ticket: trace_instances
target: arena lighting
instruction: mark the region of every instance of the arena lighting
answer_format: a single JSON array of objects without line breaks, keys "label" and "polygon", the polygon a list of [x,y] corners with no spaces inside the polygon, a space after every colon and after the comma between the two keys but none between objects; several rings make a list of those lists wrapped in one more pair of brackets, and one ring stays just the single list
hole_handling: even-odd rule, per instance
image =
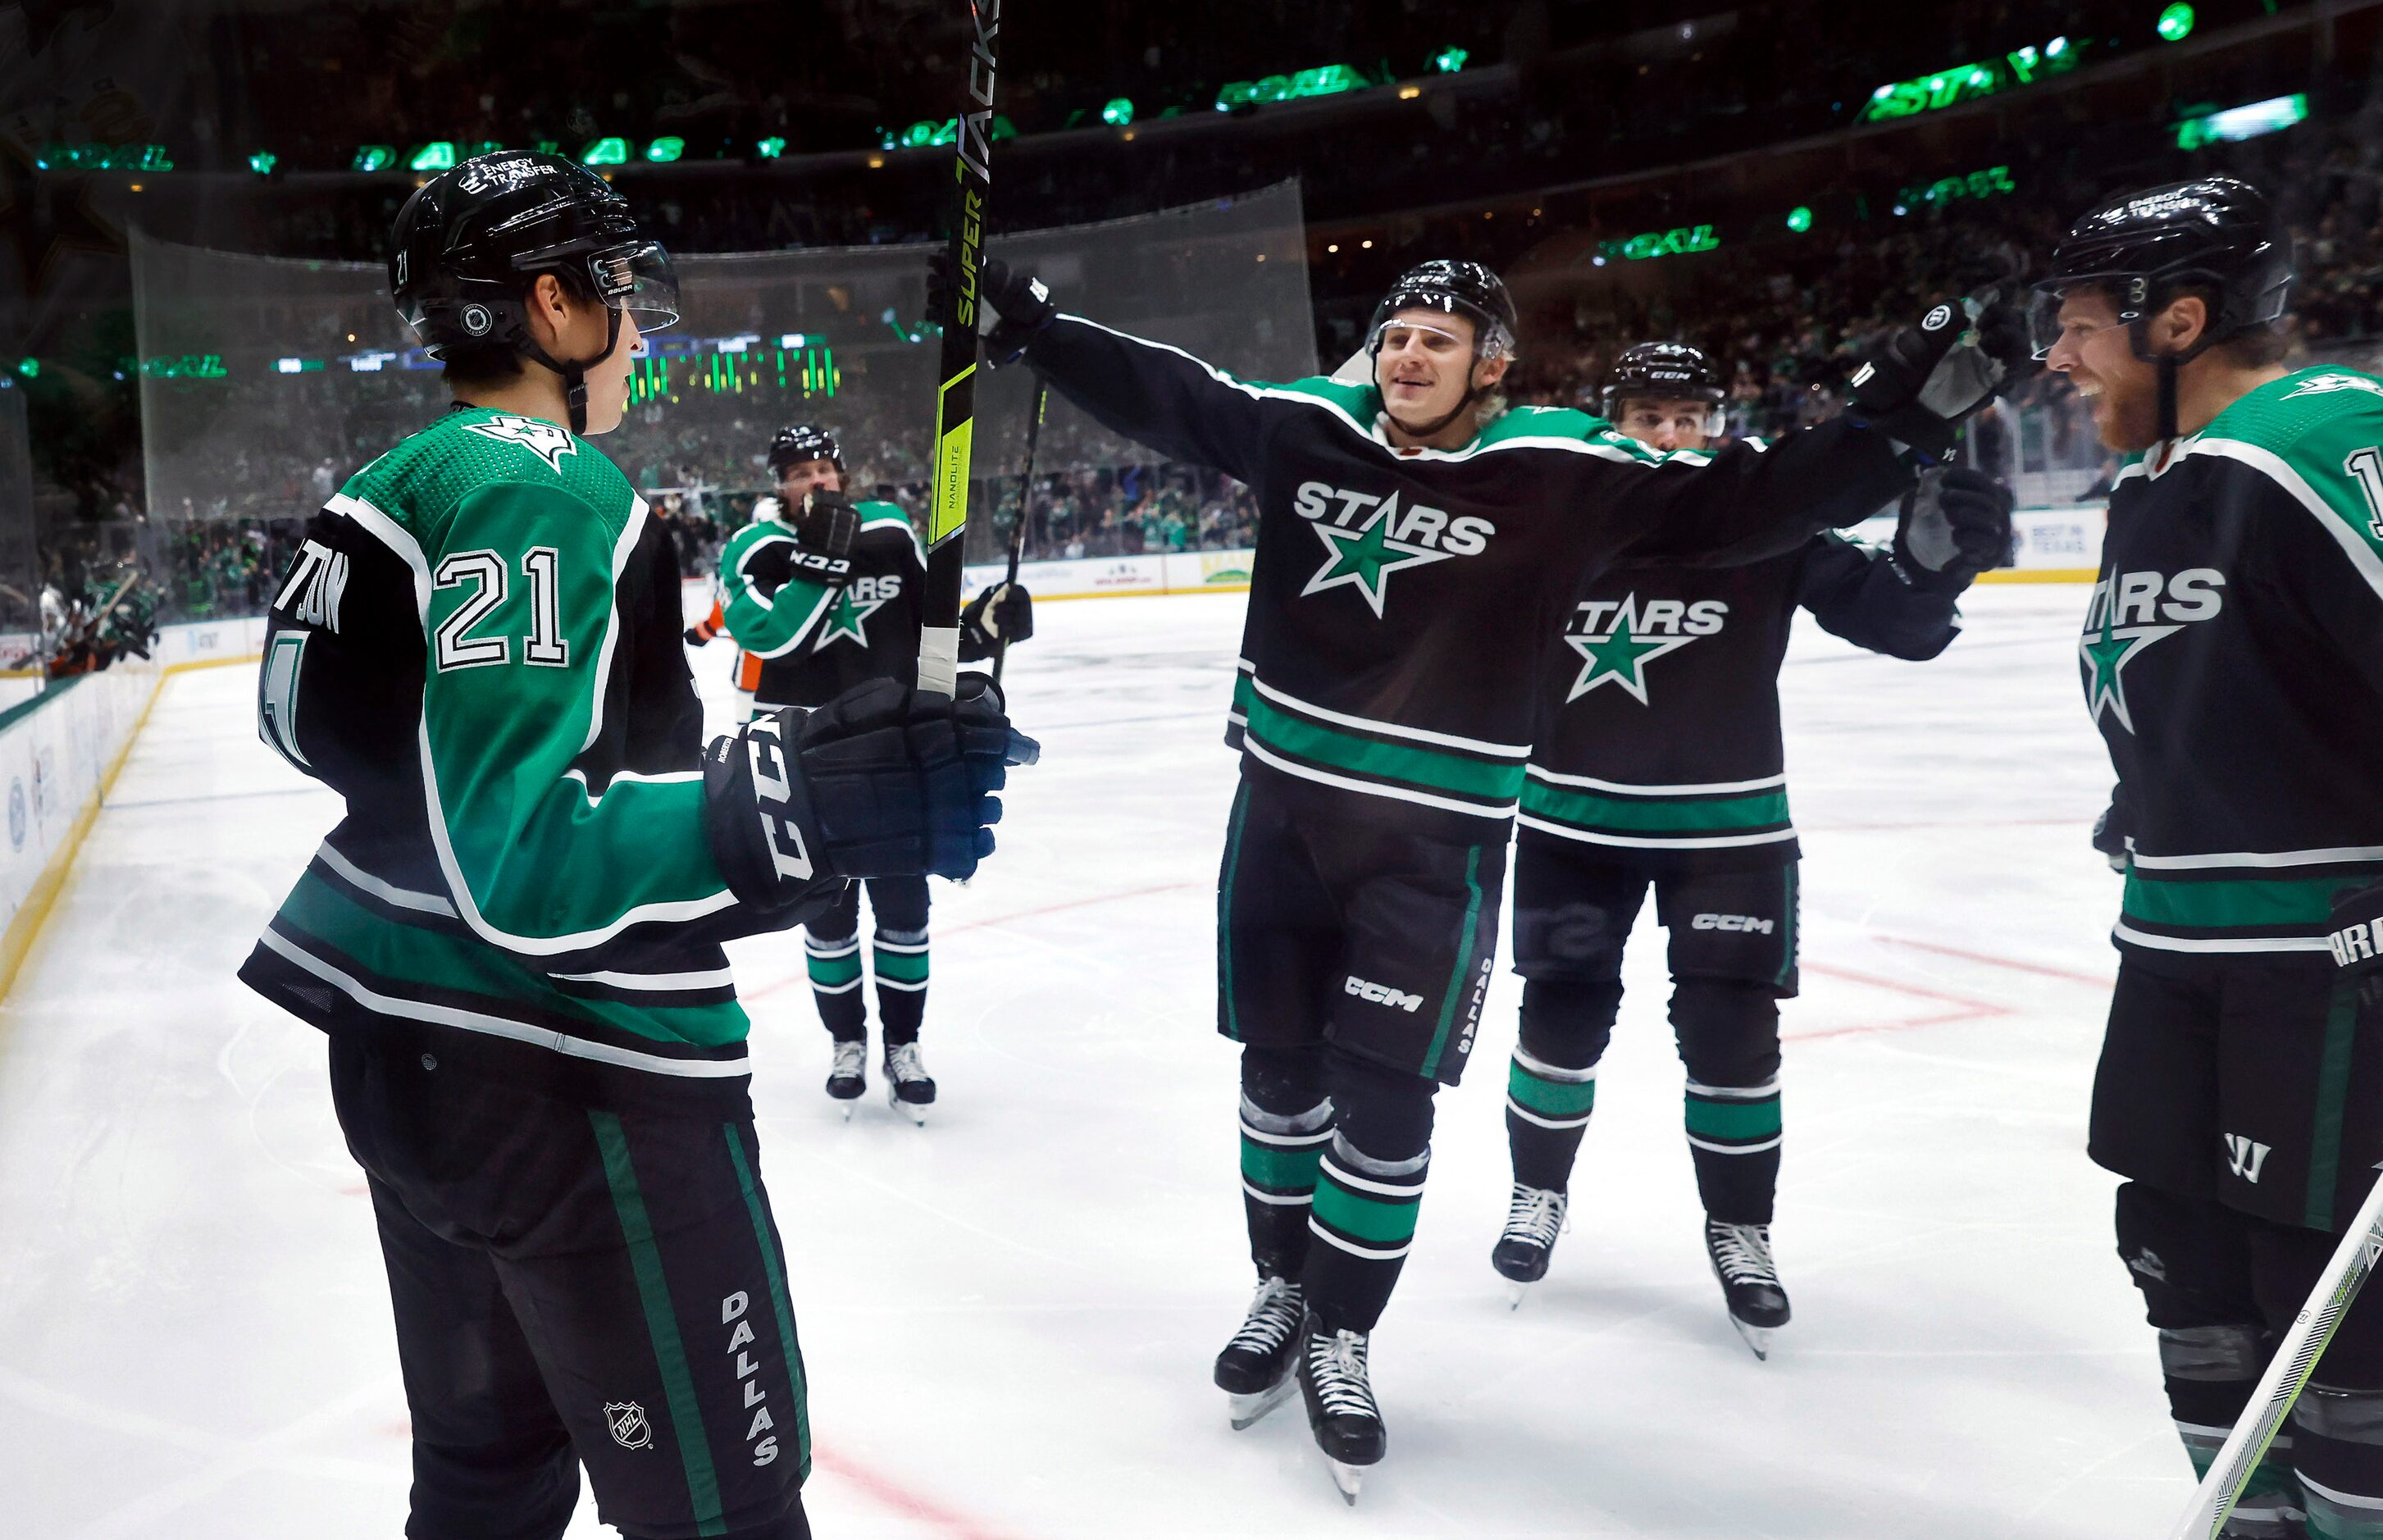
[{"label": "arena lighting", "polygon": [[358,149],[352,162],[352,170],[362,173],[377,172],[389,168],[395,163],[396,153],[393,147],[386,144],[366,144]]},{"label": "arena lighting", "polygon": [[1462,71],[1469,58],[1469,51],[1460,47],[1451,46],[1435,56],[1433,64],[1438,72],[1453,74]]},{"label": "arena lighting", "polygon": [[429,142],[417,149],[408,161],[408,169],[418,171],[438,171],[452,168],[457,163],[456,146],[453,142]]},{"label": "arena lighting", "polygon": [[113,144],[50,142],[40,145],[34,159],[35,169],[142,171],[165,171],[174,169],[173,162],[163,144]]},{"label": "arena lighting", "polygon": [[767,159],[780,158],[786,147],[787,142],[784,138],[772,136],[757,141],[757,151],[760,157]]},{"label": "arena lighting", "polygon": [[249,166],[253,172],[260,175],[270,175],[278,162],[278,157],[270,151],[260,151],[252,154],[247,157]]},{"label": "arena lighting", "polygon": [[1422,87],[1412,84],[1401,86],[1397,93],[1400,100],[1414,100],[1422,95]]},{"label": "arena lighting", "polygon": [[1898,193],[1899,204],[1918,203],[1939,204],[1956,200],[1975,200],[2014,193],[2016,189],[2007,166],[1997,166],[1957,176],[1949,176],[1928,184],[1917,184],[1904,188]]},{"label": "arena lighting", "polygon": [[1813,214],[1809,207],[1800,205],[1790,211],[1785,221],[1788,228],[1793,232],[1800,234],[1809,230],[1813,222]]},{"label": "arena lighting", "polygon": [[1124,127],[1132,123],[1135,112],[1134,104],[1129,99],[1120,97],[1108,101],[1102,109],[1101,117],[1104,122],[1114,127]]},{"label": "arena lighting", "polygon": [[1616,256],[1636,262],[1675,254],[1691,254],[1717,249],[1721,242],[1710,224],[1659,230],[1599,243],[1596,265],[1602,265],[1604,257]]},{"label": "arena lighting", "polygon": [[2157,34],[2164,40],[2171,43],[2179,42],[2189,36],[2194,29],[2196,20],[2194,6],[2180,0],[2163,8],[2156,23]]},{"label": "arena lighting", "polygon": [[619,136],[607,136],[589,142],[579,157],[582,164],[589,166],[623,165],[628,160],[629,147],[625,139]]},{"label": "arena lighting", "polygon": [[29,356],[20,360],[16,367],[17,373],[27,379],[37,378],[40,372],[40,363],[36,358]]},{"label": "arena lighting", "polygon": [[1333,65],[1303,70],[1293,75],[1272,75],[1254,81],[1232,81],[1220,88],[1216,101],[1216,111],[1229,111],[1237,106],[1321,96],[1368,88],[1370,82],[1351,65]]},{"label": "arena lighting", "polygon": [[1859,121],[1868,123],[1913,116],[2018,88],[2076,68],[2083,49],[2065,37],[2055,38],[2041,51],[2031,45],[1982,61],[1962,65],[1929,75],[1876,88],[1859,114]]},{"label": "arena lighting", "polygon": [[780,348],[788,351],[798,351],[805,347],[807,339],[806,334],[800,333],[783,334],[780,339]]},{"label": "arena lighting", "polygon": [[674,162],[682,158],[685,151],[685,140],[678,136],[663,136],[653,140],[646,147],[644,158],[650,163],[664,164]]},{"label": "arena lighting", "polygon": [[2285,129],[2304,120],[2310,115],[2306,93],[2295,93],[2219,111],[2207,112],[2180,119],[2176,128],[2176,143],[2180,150],[2195,150],[2212,142],[2241,141]]}]

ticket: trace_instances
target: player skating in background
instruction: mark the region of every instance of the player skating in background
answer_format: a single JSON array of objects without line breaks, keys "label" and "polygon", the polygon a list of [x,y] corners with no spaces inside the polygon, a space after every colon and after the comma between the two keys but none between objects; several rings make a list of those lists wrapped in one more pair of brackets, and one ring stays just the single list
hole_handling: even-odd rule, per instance
[{"label": "player skating in background", "polygon": [[1477,264],[1435,261],[1411,271],[1377,306],[1361,379],[1246,385],[1182,352],[1057,313],[1040,282],[994,263],[981,276],[994,359],[1023,354],[1050,385],[1105,425],[1175,459],[1219,468],[1251,486],[1262,511],[1232,733],[1243,753],[1219,881],[1219,1030],[1241,1043],[1241,1180],[1259,1288],[1245,1323],[1216,1362],[1242,1426],[1299,1384],[1315,1434],[1347,1495],[1386,1446],[1367,1367],[1370,1339],[1412,1242],[1428,1161],[1435,1090],[1462,1074],[1493,961],[1504,856],[1528,753],[1537,674],[1580,585],[1611,560],[1754,559],[1799,547],[1822,526],[1858,520],[1910,482],[1892,439],[1945,449],[1955,419],[1983,402],[2025,346],[2012,316],[1983,351],[1946,306],[1878,352],[1861,392],[1867,414],[1791,435],[1765,454],[1741,447],[1674,461],[1578,412],[1505,407],[1496,389],[1513,355],[1515,314],[1502,282]]},{"label": "player skating in background", "polygon": [[[2101,567],[2080,640],[2080,674],[2121,785],[2110,831],[2126,857],[2118,979],[2093,1092],[2089,1152],[2122,1177],[2116,1214],[2119,1249],[2156,1329],[2171,1411],[2197,1470],[2207,1467],[2371,1183],[2383,1154],[2383,1008],[2357,977],[2369,959],[2328,955],[2327,930],[2383,911],[2383,380],[2344,368],[2283,369],[2291,239],[2257,189],[2215,176],[2118,197],[2085,215],[2056,252],[2035,309],[2045,361],[2088,398],[2104,444],[2131,457],[2113,486]],[[2247,1540],[2383,1536],[2383,1298],[2370,1286],[2351,1309],[2223,1534]]]},{"label": "player skating in background", "polygon": [[[874,679],[911,684],[917,671],[923,611],[924,552],[907,513],[890,502],[848,500],[844,460],[833,433],[817,425],[781,429],[767,450],[777,495],[756,504],[754,520],[724,545],[720,557],[721,611],[745,658],[758,661],[754,713],[821,708],[847,688]],[[919,1043],[929,975],[929,891],[923,873],[876,878],[866,883],[873,924],[870,958],[879,1002],[883,1070],[890,1104],[921,1123],[938,1088],[923,1068]],[[805,928],[806,964],[818,1008],[834,1046],[826,1092],[847,1105],[864,1093],[867,1034],[858,924],[860,884],[853,884]],[[1014,643],[1031,636],[1031,603],[1022,586],[982,592],[962,612],[961,659],[990,658],[1000,638]],[[848,559],[838,567],[806,559],[806,529],[814,524],[848,526]]]},{"label": "player skating in background", "polygon": [[[1858,647],[1914,660],[1936,657],[1957,634],[1956,601],[1977,572],[1999,560],[2010,536],[2010,495],[1981,472],[1932,471],[1906,499],[1892,555],[1826,532],[1779,557],[1732,568],[1616,565],[1582,594],[1545,675],[1518,822],[1513,930],[1515,967],[1525,981],[1505,1112],[1514,1174],[1508,1220],[1491,1258],[1515,1298],[1544,1275],[1568,1212],[1567,1183],[1594,1104],[1598,1067],[1619,1013],[1624,947],[1650,885],[1670,941],[1671,1018],[1687,1076],[1685,1127],[1706,1216],[1705,1244],[1733,1322],[1759,1357],[1790,1312],[1769,1247],[1781,1142],[1778,1000],[1797,992],[1797,844],[1786,806],[1777,682],[1797,610]],[[1626,435],[1658,450],[1705,454],[1722,431],[1722,382],[1703,352],[1687,345],[1657,341],[1624,351],[1603,392],[1605,413]]]},{"label": "player skating in background", "polygon": [[455,407],[359,471],[315,518],[272,607],[258,701],[260,734],[294,767],[340,791],[347,808],[240,971],[251,987],[329,1034],[332,1094],[350,1149],[365,1170],[389,1275],[413,1434],[412,1536],[561,1536],[586,1467],[602,1519],[634,1540],[790,1540],[809,1534],[798,1490],[810,1460],[804,1381],[781,1242],[759,1177],[745,1037],[722,941],[804,921],[837,897],[849,877],[970,872],[990,846],[1004,765],[1030,753],[981,685],[945,701],[874,683],[801,720],[768,714],[704,749],[665,533],[618,470],[581,437],[618,425],[640,329],[673,318],[678,296],[667,260],[601,178],[560,156],[500,152],[433,177],[398,214],[389,270],[399,310],[445,366]]}]

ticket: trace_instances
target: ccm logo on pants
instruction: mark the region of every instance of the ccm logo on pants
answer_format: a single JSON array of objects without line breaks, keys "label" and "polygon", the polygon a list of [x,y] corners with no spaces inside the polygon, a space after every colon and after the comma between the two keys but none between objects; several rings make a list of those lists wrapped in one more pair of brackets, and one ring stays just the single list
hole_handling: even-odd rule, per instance
[{"label": "ccm logo on pants", "polygon": [[1413,1015],[1423,1004],[1422,997],[1350,976],[1345,980],[1343,992],[1372,1003],[1393,1006]]},{"label": "ccm logo on pants", "polygon": [[1772,934],[1774,930],[1774,920],[1747,916],[1702,913],[1695,916],[1691,926],[1692,930],[1763,934]]}]

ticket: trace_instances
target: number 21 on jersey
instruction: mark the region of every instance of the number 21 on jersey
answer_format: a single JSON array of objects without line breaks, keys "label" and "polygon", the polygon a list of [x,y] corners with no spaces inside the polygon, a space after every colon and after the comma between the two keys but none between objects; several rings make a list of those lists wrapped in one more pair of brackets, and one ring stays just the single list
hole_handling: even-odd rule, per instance
[{"label": "number 21 on jersey", "polygon": [[[437,567],[433,580],[438,590],[470,587],[471,593],[436,627],[433,654],[436,669],[440,671],[508,664],[512,659],[511,636],[472,634],[505,603],[511,590],[508,565],[496,551],[483,548],[450,554]],[[525,662],[537,666],[563,667],[570,661],[569,645],[562,636],[559,598],[559,554],[552,547],[536,547],[525,553],[520,562],[530,587],[530,628],[521,648]]]}]

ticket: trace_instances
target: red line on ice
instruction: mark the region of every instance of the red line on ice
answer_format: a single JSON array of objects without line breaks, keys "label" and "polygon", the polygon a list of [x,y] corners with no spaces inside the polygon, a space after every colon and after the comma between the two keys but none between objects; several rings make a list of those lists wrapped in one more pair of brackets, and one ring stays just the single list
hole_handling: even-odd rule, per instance
[{"label": "red line on ice", "polygon": [[814,1465],[850,1484],[882,1506],[940,1529],[961,1540],[1004,1540],[999,1533],[927,1499],[841,1454],[814,1445],[812,1454]]},{"label": "red line on ice", "polygon": [[1989,955],[1938,943],[1879,934],[1875,939],[1883,943],[1932,953],[1994,967],[2080,983],[2101,989],[2112,987],[2110,978]]},{"label": "red line on ice", "polygon": [[2015,1014],[2010,1007],[1825,964],[1804,964],[1804,970],[1882,989],[1959,1006],[1954,1011],[1883,1022],[1784,1034],[1784,1041],[1806,1041],[1916,1029],[1920,1027]]}]

